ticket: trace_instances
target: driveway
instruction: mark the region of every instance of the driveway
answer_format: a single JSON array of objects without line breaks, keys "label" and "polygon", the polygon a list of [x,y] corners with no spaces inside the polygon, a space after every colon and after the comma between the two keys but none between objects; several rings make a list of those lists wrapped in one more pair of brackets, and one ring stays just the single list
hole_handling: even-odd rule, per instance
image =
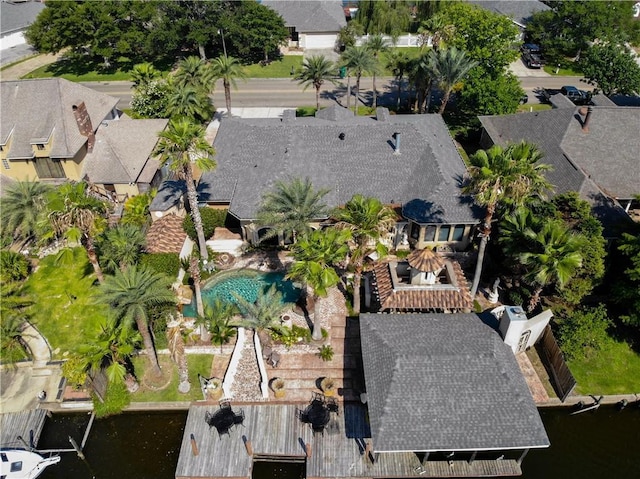
[{"label": "driveway", "polygon": [[520,77],[549,77],[551,76],[542,69],[532,69],[528,68],[523,64],[521,59],[519,58],[509,65],[509,69],[515,76]]}]

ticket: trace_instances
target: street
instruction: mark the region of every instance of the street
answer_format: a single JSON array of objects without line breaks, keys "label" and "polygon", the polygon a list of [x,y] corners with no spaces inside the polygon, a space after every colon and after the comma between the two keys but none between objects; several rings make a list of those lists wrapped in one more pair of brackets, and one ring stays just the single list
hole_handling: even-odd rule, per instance
[{"label": "street", "polygon": [[[233,106],[242,107],[270,107],[279,106],[286,107],[311,106],[315,104],[315,91],[312,87],[304,91],[300,85],[288,78],[278,78],[276,79],[249,79],[245,82],[239,81],[237,90],[232,90],[231,95]],[[581,89],[589,90],[593,88],[581,81],[581,77],[554,76],[544,77],[520,77],[521,85],[529,97],[529,103],[539,103],[533,92],[538,87],[558,89],[564,85],[574,85]],[[131,82],[83,82],[82,84],[95,90],[119,98],[118,108],[123,109],[129,108],[132,95]],[[341,80],[335,85],[327,81],[321,90],[321,97],[320,101],[322,106],[328,106],[346,96],[346,80]],[[392,77],[377,78],[380,100],[382,104],[392,104],[395,100],[396,88]],[[214,105],[221,107],[225,106],[224,91],[221,81],[218,81],[213,94]],[[363,78],[361,82],[362,97],[370,98],[372,86],[372,78]],[[352,79],[352,91],[356,82]]]}]

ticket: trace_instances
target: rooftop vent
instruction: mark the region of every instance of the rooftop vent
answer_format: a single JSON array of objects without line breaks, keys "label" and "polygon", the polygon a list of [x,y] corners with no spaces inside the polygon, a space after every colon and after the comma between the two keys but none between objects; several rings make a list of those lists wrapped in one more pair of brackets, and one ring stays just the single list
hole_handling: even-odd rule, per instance
[{"label": "rooftop vent", "polygon": [[344,140],[346,136],[344,132],[341,132],[338,136],[340,140]]}]

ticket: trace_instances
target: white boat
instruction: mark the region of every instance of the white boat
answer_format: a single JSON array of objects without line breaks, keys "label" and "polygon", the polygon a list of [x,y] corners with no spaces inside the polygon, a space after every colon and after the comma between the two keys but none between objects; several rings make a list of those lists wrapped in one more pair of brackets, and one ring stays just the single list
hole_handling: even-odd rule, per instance
[{"label": "white boat", "polygon": [[46,458],[35,452],[21,449],[2,449],[0,452],[0,479],[35,479],[43,472],[46,467],[51,465],[56,464],[61,460],[60,456],[52,456]]}]

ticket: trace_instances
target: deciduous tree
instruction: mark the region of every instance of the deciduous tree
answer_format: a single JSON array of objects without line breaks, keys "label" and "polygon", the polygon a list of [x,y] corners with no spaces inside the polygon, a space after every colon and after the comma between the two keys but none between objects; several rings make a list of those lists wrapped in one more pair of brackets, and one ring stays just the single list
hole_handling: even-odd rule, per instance
[{"label": "deciduous tree", "polygon": [[610,43],[603,44],[598,43],[587,49],[581,57],[579,64],[585,78],[589,84],[594,85],[606,95],[618,94],[633,95],[640,91],[640,65],[636,62],[636,58],[626,47]]}]

